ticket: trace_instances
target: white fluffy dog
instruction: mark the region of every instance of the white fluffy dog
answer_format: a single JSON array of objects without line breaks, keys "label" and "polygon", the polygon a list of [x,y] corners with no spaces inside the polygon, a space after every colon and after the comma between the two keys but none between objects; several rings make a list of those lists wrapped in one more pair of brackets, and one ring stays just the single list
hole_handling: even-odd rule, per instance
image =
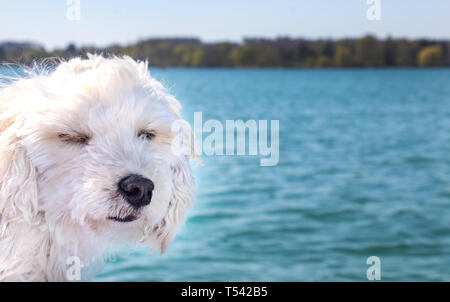
[{"label": "white fluffy dog", "polygon": [[[147,63],[135,61],[128,57],[110,58],[90,55],[85,60],[77,58],[59,64],[53,73],[35,72],[31,77],[14,80],[0,89],[0,280],[27,281],[49,281],[66,280],[67,259],[75,255],[85,262],[104,254],[119,244],[144,242],[162,251],[167,247],[193,199],[194,183],[189,161],[191,154],[173,152],[172,142],[178,134],[173,131],[174,122],[181,120],[179,103],[163,89],[162,85],[149,75]],[[182,137],[192,137],[183,127]]]}]

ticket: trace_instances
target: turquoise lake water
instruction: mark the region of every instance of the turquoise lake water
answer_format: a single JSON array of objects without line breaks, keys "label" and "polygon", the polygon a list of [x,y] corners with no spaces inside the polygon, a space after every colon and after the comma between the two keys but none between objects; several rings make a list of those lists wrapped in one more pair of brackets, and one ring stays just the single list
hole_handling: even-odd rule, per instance
[{"label": "turquoise lake water", "polygon": [[227,156],[203,157],[204,166],[195,167],[198,194],[187,220],[164,255],[151,254],[146,250],[120,253],[116,259],[105,264],[103,272],[94,277],[95,281],[366,281],[367,257],[378,256],[381,261],[381,279],[385,281],[409,280],[422,281],[450,281],[450,69],[420,70],[237,70],[215,69],[150,69],[153,74],[183,103],[183,117],[192,122],[194,112],[203,112],[203,120],[216,119],[225,124],[225,120],[280,120],[280,153],[278,166],[261,167],[258,157]]},{"label": "turquoise lake water", "polygon": [[195,168],[198,184],[198,196],[186,222],[165,254],[161,256],[143,251],[125,253],[114,262],[106,264],[103,272],[95,280],[160,281],[366,281],[367,257],[374,255],[381,259],[381,279],[387,281],[406,280],[429,281],[450,280],[450,69],[424,70],[235,70],[167,69],[150,71],[183,103],[184,116],[192,122],[194,111],[203,112],[203,119],[217,119],[225,125],[225,120],[280,120],[280,160],[276,167],[260,167],[258,157],[203,157],[204,166]]}]

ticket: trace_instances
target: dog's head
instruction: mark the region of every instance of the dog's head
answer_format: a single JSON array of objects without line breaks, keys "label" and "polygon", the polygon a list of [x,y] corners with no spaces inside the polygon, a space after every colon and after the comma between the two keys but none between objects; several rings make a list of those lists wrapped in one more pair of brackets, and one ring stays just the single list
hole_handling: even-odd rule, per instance
[{"label": "dog's head", "polygon": [[100,243],[103,238],[110,242],[151,242],[154,248],[165,249],[193,199],[194,183],[189,162],[190,155],[182,152],[174,152],[174,143],[180,135],[185,138],[184,142],[193,140],[188,127],[173,127],[181,120],[179,103],[163,89],[162,85],[149,75],[147,64],[136,62],[130,58],[106,58],[91,55],[87,60],[75,59],[62,63],[50,75],[42,75],[16,83],[14,92],[3,91],[3,96],[14,93],[14,97],[1,113],[0,132],[0,145],[4,146],[0,153],[11,160],[0,165],[1,181],[0,212],[9,215],[5,200],[12,199],[14,211],[24,216],[43,215],[50,227],[56,229],[67,228],[74,237],[87,233]]}]

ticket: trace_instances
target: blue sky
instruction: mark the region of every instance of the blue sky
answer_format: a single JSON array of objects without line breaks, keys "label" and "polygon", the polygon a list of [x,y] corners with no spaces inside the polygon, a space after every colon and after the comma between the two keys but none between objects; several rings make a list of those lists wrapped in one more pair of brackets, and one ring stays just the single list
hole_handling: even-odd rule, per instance
[{"label": "blue sky", "polygon": [[205,41],[239,41],[244,37],[269,37],[284,36],[314,38],[324,38],[357,37],[369,32],[381,37],[387,36],[415,38],[443,38],[450,39],[450,0],[381,0],[381,21],[368,21],[366,17],[367,5],[365,0],[220,0],[146,0],[121,1],[115,0],[81,0],[81,21],[70,21],[66,19],[67,0],[0,0],[0,41],[9,40],[23,41],[30,40],[42,43],[48,48],[62,47],[71,42],[81,45],[105,46],[114,43],[126,44],[148,37],[170,37],[181,36],[198,37]]}]

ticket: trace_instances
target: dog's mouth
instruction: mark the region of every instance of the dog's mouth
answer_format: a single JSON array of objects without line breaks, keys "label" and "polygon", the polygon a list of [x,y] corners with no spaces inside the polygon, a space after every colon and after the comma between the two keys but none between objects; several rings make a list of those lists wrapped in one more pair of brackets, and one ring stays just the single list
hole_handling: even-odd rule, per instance
[{"label": "dog's mouth", "polygon": [[113,221],[125,223],[126,222],[131,222],[137,220],[139,218],[137,214],[131,214],[123,217],[117,216],[109,216],[108,219]]}]

